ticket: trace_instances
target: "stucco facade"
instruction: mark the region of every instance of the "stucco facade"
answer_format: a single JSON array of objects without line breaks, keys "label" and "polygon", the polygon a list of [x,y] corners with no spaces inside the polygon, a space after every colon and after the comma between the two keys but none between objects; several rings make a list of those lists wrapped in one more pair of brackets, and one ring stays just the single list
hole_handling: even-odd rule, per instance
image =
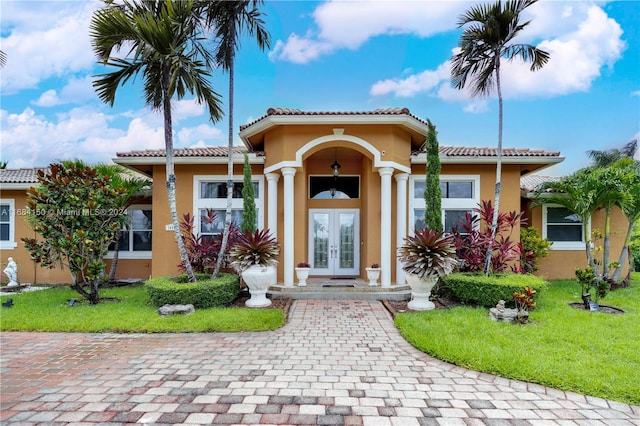
[{"label": "stucco facade", "polygon": [[[384,288],[404,283],[404,276],[396,257],[397,246],[420,225],[425,205],[423,194],[426,160],[423,147],[427,133],[427,124],[404,108],[361,112],[308,112],[284,109],[270,109],[263,117],[240,127],[240,136],[245,146],[233,147],[234,181],[240,185],[243,179],[244,153],[248,153],[256,195],[257,226],[271,230],[282,247],[276,282],[285,286],[294,286],[294,268],[300,261],[312,264],[311,276],[319,277],[366,277],[365,267],[378,262],[382,270],[380,281]],[[224,146],[175,150],[176,199],[178,215],[189,213],[195,216],[196,232],[214,233],[219,231],[226,204],[227,150]],[[177,274],[180,261],[172,228],[167,200],[164,150],[120,152],[114,162],[138,171],[153,180],[152,205],[149,213],[152,238],[151,252],[137,256],[134,252],[120,261],[118,276],[143,278]],[[476,207],[481,200],[493,200],[497,154],[494,148],[440,147],[441,180],[446,190],[442,200],[445,225],[452,223],[459,215]],[[501,211],[520,211],[528,205],[521,197],[521,178],[563,160],[559,153],[524,149],[505,149],[503,153]],[[575,267],[584,266],[584,249],[556,251],[541,261],[541,273],[549,278],[572,278]],[[19,242],[14,249],[2,250],[2,260],[11,255],[21,264],[21,281],[57,282],[68,280],[68,273],[37,268],[35,275],[28,254]],[[619,253],[626,226],[618,211],[614,225],[612,248]],[[3,188],[1,198],[13,199],[17,209],[25,204],[24,188],[7,191]],[[221,222],[210,226],[200,222],[200,214],[208,207],[217,212]],[[542,208],[531,210],[529,223],[539,229],[544,229]],[[33,234],[23,221],[15,219],[15,232],[21,236]],[[233,199],[234,216],[242,209],[242,198],[238,196]],[[336,178],[331,167],[338,163]],[[596,223],[602,216],[597,213],[592,222]]]}]

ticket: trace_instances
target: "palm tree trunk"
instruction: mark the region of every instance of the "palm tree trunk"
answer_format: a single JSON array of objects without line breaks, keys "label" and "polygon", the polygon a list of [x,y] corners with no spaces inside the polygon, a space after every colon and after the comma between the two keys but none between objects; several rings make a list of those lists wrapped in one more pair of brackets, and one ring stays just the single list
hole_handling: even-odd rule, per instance
[{"label": "palm tree trunk", "polygon": [[119,241],[123,232],[119,229],[114,236],[115,246],[111,265],[109,274],[108,281],[111,282],[115,281],[115,277],[117,269],[119,258]]},{"label": "palm tree trunk", "polygon": [[180,230],[177,212],[175,187],[176,177],[174,171],[173,144],[172,118],[171,111],[171,103],[167,93],[168,78],[165,72],[163,84],[164,84],[164,97],[163,95],[165,138],[166,162],[166,183],[170,213],[177,243],[180,257],[190,282],[196,282],[196,278],[192,268]]},{"label": "palm tree trunk", "polygon": [[614,273],[612,277],[614,282],[619,282],[620,278],[625,262],[628,262],[628,268],[631,272],[631,266],[629,253],[629,249],[630,237],[632,232],[633,226],[633,222],[630,218],[630,223],[628,227],[627,232],[625,236],[624,243],[622,250],[619,257],[618,264],[619,264]]},{"label": "palm tree trunk", "polygon": [[228,168],[227,191],[227,200],[225,220],[222,240],[215,269],[211,277],[215,279],[219,275],[228,243],[230,228],[232,220],[233,183],[233,133],[234,79],[234,58],[232,57],[229,68],[229,98],[228,103],[229,107],[228,122]]},{"label": "palm tree trunk", "polygon": [[605,225],[604,230],[603,267],[603,277],[608,280],[609,274],[610,242],[610,228],[611,212],[611,208],[607,207],[605,210]]},{"label": "palm tree trunk", "polygon": [[491,227],[491,242],[487,250],[484,273],[486,277],[489,273],[491,268],[491,260],[493,252],[493,244],[496,238],[497,230],[497,225],[499,213],[499,207],[501,191],[501,174],[502,160],[503,116],[503,104],[500,79],[500,52],[495,52],[496,64],[495,68],[496,72],[496,79],[499,107],[498,145],[497,150],[496,177],[494,201],[494,209]]}]

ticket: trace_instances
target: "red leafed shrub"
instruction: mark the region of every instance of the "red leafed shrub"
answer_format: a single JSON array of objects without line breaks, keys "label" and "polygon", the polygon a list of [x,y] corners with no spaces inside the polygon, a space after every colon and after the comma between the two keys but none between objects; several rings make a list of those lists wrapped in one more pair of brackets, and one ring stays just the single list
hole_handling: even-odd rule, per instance
[{"label": "red leafed shrub", "polygon": [[491,201],[484,200],[480,203],[478,208],[473,209],[473,214],[466,213],[464,221],[451,230],[454,240],[457,255],[460,260],[459,267],[460,272],[480,272],[484,270],[487,252],[490,247],[492,251],[491,264],[491,271],[495,273],[506,272],[522,272],[520,262],[522,247],[520,243],[511,239],[515,225],[525,225],[524,212],[516,213],[515,211],[498,213],[497,230],[495,241],[491,237],[491,224],[494,210]]}]

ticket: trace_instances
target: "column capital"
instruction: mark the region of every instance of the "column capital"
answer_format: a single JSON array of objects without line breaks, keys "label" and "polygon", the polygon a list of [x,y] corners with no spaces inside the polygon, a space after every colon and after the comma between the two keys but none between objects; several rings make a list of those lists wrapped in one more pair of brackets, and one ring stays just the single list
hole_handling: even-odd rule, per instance
[{"label": "column capital", "polygon": [[378,171],[381,176],[392,176],[394,171],[394,168],[390,167],[385,167],[378,169]]},{"label": "column capital", "polygon": [[397,182],[402,182],[407,180],[409,176],[409,174],[407,173],[399,173],[394,176]]},{"label": "column capital", "polygon": [[266,177],[268,181],[276,181],[276,183],[279,179],[280,175],[276,173],[266,173],[265,176]]},{"label": "column capital", "polygon": [[297,170],[295,169],[297,168],[289,167],[285,167],[281,169],[281,172],[283,176],[295,176]]}]

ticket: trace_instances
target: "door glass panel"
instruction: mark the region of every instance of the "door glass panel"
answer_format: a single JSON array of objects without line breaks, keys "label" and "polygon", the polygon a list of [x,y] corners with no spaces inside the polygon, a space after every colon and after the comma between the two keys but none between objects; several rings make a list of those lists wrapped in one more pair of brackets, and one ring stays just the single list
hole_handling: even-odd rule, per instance
[{"label": "door glass panel", "polygon": [[325,269],[329,267],[329,214],[325,213],[315,213],[313,217],[314,236],[313,241],[314,255],[312,267],[318,269]]},{"label": "door glass panel", "polygon": [[350,213],[340,214],[339,222],[340,224],[340,236],[339,240],[340,248],[339,252],[340,256],[339,260],[340,268],[355,268],[355,258],[354,247],[355,243],[354,232],[355,228],[354,215]]}]

